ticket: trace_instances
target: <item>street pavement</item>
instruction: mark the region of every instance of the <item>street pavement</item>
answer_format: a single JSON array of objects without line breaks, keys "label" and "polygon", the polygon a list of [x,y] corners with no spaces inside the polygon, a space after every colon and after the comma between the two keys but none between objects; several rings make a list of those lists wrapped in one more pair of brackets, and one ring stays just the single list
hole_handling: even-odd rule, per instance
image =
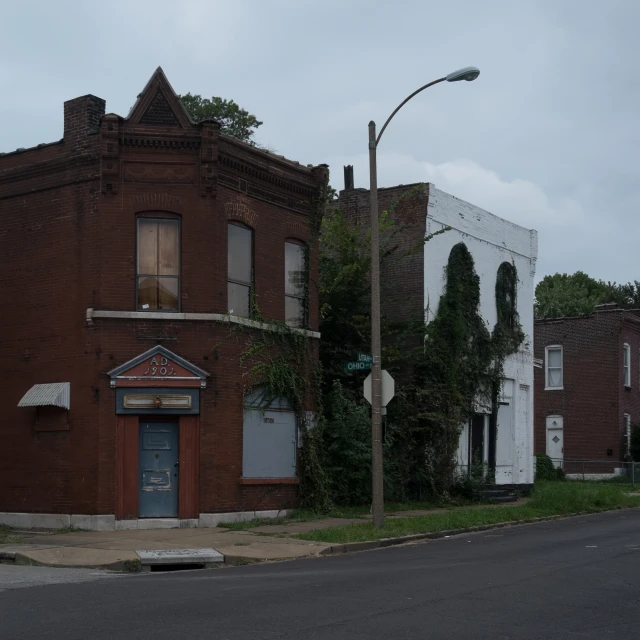
[{"label": "street pavement", "polygon": [[[47,585],[93,581],[100,579],[116,578],[120,575],[128,575],[106,571],[87,569],[73,569],[15,565],[9,564],[0,564],[0,593],[5,590]],[[0,638],[4,637],[0,628]],[[0,612],[2,609],[2,605],[0,600]]]},{"label": "street pavement", "polygon": [[210,638],[218,640],[415,639],[568,639],[637,638],[640,632],[640,508],[527,525],[366,552],[241,567],[100,579],[100,571],[93,581],[10,589],[0,592],[0,639],[46,638],[51,639],[141,639]]}]

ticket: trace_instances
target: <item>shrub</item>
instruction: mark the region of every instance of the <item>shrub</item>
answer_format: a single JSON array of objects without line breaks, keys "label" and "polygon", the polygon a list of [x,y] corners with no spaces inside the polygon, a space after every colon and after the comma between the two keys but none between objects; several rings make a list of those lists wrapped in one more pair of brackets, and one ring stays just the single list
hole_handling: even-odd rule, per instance
[{"label": "shrub", "polygon": [[545,454],[536,454],[536,469],[535,480],[565,480],[566,475],[563,469],[555,467],[550,457]]},{"label": "shrub", "polygon": [[332,501],[339,505],[358,505],[367,504],[371,499],[371,430],[369,412],[367,408],[350,397],[339,382],[334,381],[331,392],[325,400],[325,409],[326,421],[324,431],[324,440],[329,479],[329,488]]}]

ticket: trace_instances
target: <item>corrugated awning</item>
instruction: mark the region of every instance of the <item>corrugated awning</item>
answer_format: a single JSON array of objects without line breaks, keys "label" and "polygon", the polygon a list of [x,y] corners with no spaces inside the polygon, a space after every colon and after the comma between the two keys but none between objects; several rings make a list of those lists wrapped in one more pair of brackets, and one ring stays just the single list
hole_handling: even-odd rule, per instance
[{"label": "corrugated awning", "polygon": [[18,404],[18,407],[27,407],[54,406],[70,410],[70,382],[59,382],[57,383],[47,383],[34,385],[22,398]]}]

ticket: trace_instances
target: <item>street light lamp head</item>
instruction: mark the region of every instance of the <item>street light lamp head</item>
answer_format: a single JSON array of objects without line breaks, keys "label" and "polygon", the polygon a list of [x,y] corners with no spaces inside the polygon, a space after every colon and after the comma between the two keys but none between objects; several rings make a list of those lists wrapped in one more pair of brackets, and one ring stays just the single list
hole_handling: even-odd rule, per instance
[{"label": "street light lamp head", "polygon": [[473,81],[479,76],[480,72],[479,68],[473,67],[465,67],[465,68],[455,71],[451,73],[446,76],[446,80],[449,82],[453,82],[465,80],[466,81]]}]

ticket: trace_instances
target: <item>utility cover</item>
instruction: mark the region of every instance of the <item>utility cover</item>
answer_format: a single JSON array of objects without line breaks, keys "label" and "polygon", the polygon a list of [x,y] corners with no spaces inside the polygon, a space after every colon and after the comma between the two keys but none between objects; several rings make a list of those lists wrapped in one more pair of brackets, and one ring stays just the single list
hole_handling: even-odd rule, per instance
[{"label": "utility cover", "polygon": [[[395,395],[395,382],[391,375],[385,370],[381,370],[381,406],[385,407]],[[363,393],[366,400],[371,404],[372,400],[372,385],[371,380],[372,376],[370,373],[364,381],[363,388]]]},{"label": "utility cover", "polygon": [[224,561],[224,556],[214,549],[210,548],[202,548],[200,549],[139,550],[135,552],[140,558],[142,566],[169,564],[219,563]]}]

